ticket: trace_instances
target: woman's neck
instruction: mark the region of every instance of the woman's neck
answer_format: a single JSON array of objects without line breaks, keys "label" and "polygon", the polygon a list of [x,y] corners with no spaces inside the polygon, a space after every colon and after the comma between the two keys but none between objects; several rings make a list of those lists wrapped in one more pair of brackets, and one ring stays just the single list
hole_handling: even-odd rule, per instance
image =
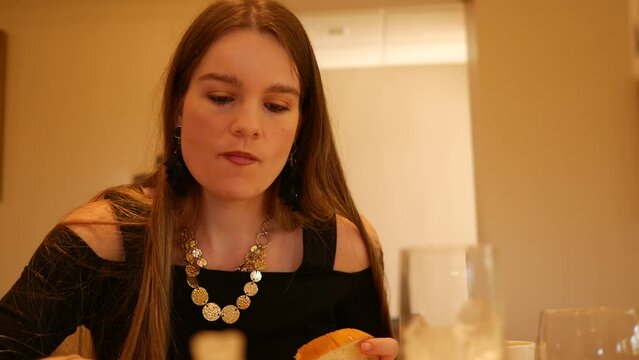
[{"label": "woman's neck", "polygon": [[260,196],[253,199],[241,201],[224,201],[203,193],[201,199],[200,214],[196,232],[196,237],[202,248],[217,254],[243,254],[255,241],[256,236],[260,230],[262,225],[266,219],[265,195]]}]

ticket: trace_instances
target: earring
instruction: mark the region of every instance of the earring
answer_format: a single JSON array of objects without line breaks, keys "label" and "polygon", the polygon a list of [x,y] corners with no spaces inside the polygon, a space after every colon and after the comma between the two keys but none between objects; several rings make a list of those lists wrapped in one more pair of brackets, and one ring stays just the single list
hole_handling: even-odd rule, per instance
[{"label": "earring", "polygon": [[285,204],[291,206],[291,211],[298,211],[300,208],[300,203],[302,192],[302,170],[295,158],[296,147],[294,143],[291,153],[289,155],[287,163],[280,174],[280,182],[279,195],[283,200]]},{"label": "earring", "polygon": [[181,150],[181,126],[174,127],[174,133],[173,135],[175,140],[173,144],[174,148],[171,157],[164,162],[167,182],[177,197],[181,197],[186,195],[187,181],[192,177],[184,161]]}]

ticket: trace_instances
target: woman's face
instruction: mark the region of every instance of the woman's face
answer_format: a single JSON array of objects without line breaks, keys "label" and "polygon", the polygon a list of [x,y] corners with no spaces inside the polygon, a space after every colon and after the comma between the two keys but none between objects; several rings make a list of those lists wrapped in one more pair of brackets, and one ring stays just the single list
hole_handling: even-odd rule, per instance
[{"label": "woman's face", "polygon": [[294,140],[299,121],[299,102],[300,86],[294,65],[285,49],[272,35],[247,29],[232,31],[212,44],[194,71],[183,103],[181,123],[182,127],[182,149],[184,160],[193,176],[207,194],[222,200],[247,200],[263,194],[278,176],[286,162]]}]

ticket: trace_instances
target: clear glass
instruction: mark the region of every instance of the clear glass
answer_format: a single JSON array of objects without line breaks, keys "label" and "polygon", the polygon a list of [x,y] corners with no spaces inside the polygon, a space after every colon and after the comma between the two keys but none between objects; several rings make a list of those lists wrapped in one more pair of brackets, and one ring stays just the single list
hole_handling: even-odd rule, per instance
[{"label": "clear glass", "polygon": [[426,247],[404,249],[401,253],[400,337],[402,360],[408,360],[498,360],[502,358],[504,340],[502,314],[495,284],[494,256],[491,247],[479,246]]},{"label": "clear glass", "polygon": [[577,309],[550,309],[542,312],[540,322],[538,346],[539,360],[563,360],[567,359],[576,360],[596,359],[600,360],[611,359],[619,360],[624,359],[629,360],[634,359],[639,360],[639,321],[636,309],[602,308],[581,308]]}]

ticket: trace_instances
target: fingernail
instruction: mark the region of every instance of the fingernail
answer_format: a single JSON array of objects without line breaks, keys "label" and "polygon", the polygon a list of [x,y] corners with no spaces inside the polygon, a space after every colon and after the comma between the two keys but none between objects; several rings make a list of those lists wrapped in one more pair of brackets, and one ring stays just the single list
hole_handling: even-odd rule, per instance
[{"label": "fingernail", "polygon": [[373,345],[367,342],[362,342],[361,345],[361,350],[366,352],[367,351],[371,350],[372,346]]}]

